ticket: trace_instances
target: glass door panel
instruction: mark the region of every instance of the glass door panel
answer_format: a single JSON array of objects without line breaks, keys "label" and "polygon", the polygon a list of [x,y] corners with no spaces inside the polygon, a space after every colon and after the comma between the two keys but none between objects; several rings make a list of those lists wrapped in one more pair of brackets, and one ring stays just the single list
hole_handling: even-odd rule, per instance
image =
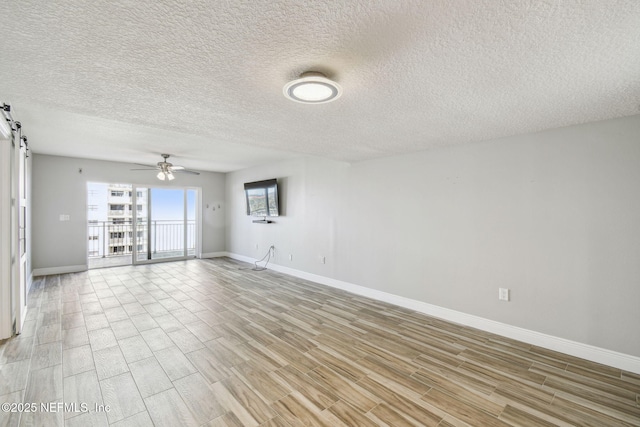
[{"label": "glass door panel", "polygon": [[151,188],[149,224],[150,225],[151,255],[151,260],[171,258],[177,258],[186,256],[185,251],[185,189]]},{"label": "glass door panel", "polygon": [[[127,265],[132,264],[132,256],[136,251],[134,241],[134,229],[133,225],[136,211],[134,200],[133,188],[131,184],[87,182],[87,227],[88,245],[87,258],[88,269]],[[138,205],[143,202],[138,196]]]},{"label": "glass door panel", "polygon": [[135,224],[133,233],[135,240],[134,262],[141,263],[160,260],[179,259],[195,257],[197,253],[198,239],[197,213],[198,207],[198,189],[190,189],[160,188],[148,187],[134,187],[135,201]]}]

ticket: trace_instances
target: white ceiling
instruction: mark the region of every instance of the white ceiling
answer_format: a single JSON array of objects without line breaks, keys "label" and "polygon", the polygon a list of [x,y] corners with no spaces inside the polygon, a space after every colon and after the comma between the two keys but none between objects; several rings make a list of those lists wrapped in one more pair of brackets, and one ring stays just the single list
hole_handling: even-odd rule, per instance
[{"label": "white ceiling", "polygon": [[[201,170],[228,171],[303,154],[321,156],[350,162],[630,115],[640,113],[640,2],[636,0],[530,1],[487,0],[385,1],[250,0],[246,1],[126,0],[58,1],[22,0],[0,2],[0,101],[11,102],[34,152],[101,159],[155,163],[161,152],[172,153],[174,163]],[[284,84],[306,70],[322,71],[340,83],[345,92],[337,102],[319,105],[303,105],[286,100],[281,92]]]}]

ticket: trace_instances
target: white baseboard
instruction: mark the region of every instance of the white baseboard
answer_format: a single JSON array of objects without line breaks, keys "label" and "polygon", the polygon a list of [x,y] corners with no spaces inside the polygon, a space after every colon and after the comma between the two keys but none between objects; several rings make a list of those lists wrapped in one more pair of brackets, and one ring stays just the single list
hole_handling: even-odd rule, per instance
[{"label": "white baseboard", "polygon": [[83,265],[77,265],[56,267],[46,268],[42,268],[34,269],[32,273],[33,277],[50,275],[70,273],[86,271],[89,267],[85,264]]},{"label": "white baseboard", "polygon": [[[518,327],[416,300],[330,278],[275,264],[268,264],[269,269],[296,277],[343,290],[356,294],[417,311],[431,316],[524,342],[595,362],[638,374],[640,374],[640,357],[629,355],[598,347]],[[227,256],[233,259],[253,263],[256,259],[228,252]]]},{"label": "white baseboard", "polygon": [[202,253],[200,258],[204,259],[207,258],[213,258],[229,256],[230,255],[226,252],[222,251],[222,252]]}]

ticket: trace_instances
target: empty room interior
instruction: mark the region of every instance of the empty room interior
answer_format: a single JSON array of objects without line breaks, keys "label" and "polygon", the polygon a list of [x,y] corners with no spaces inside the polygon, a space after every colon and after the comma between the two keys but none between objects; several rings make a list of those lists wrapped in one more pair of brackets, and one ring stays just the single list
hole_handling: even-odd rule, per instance
[{"label": "empty room interior", "polygon": [[483,426],[640,426],[640,1],[326,1],[110,1],[74,2],[26,0],[0,5],[0,426]]}]

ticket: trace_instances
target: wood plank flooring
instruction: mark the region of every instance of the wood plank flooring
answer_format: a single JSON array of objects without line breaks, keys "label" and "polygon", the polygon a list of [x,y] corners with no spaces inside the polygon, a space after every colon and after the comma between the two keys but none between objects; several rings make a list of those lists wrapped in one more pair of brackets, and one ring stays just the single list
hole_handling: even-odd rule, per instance
[{"label": "wood plank flooring", "polygon": [[[37,278],[32,287],[24,334],[0,343],[0,402],[44,402],[85,403],[90,410],[19,413],[0,412],[0,426],[36,425],[41,426],[273,426],[640,426],[640,376],[451,323],[397,307],[274,272],[239,269],[248,265],[223,258],[93,270],[87,272]],[[94,405],[110,405],[110,412],[95,412]]]}]

